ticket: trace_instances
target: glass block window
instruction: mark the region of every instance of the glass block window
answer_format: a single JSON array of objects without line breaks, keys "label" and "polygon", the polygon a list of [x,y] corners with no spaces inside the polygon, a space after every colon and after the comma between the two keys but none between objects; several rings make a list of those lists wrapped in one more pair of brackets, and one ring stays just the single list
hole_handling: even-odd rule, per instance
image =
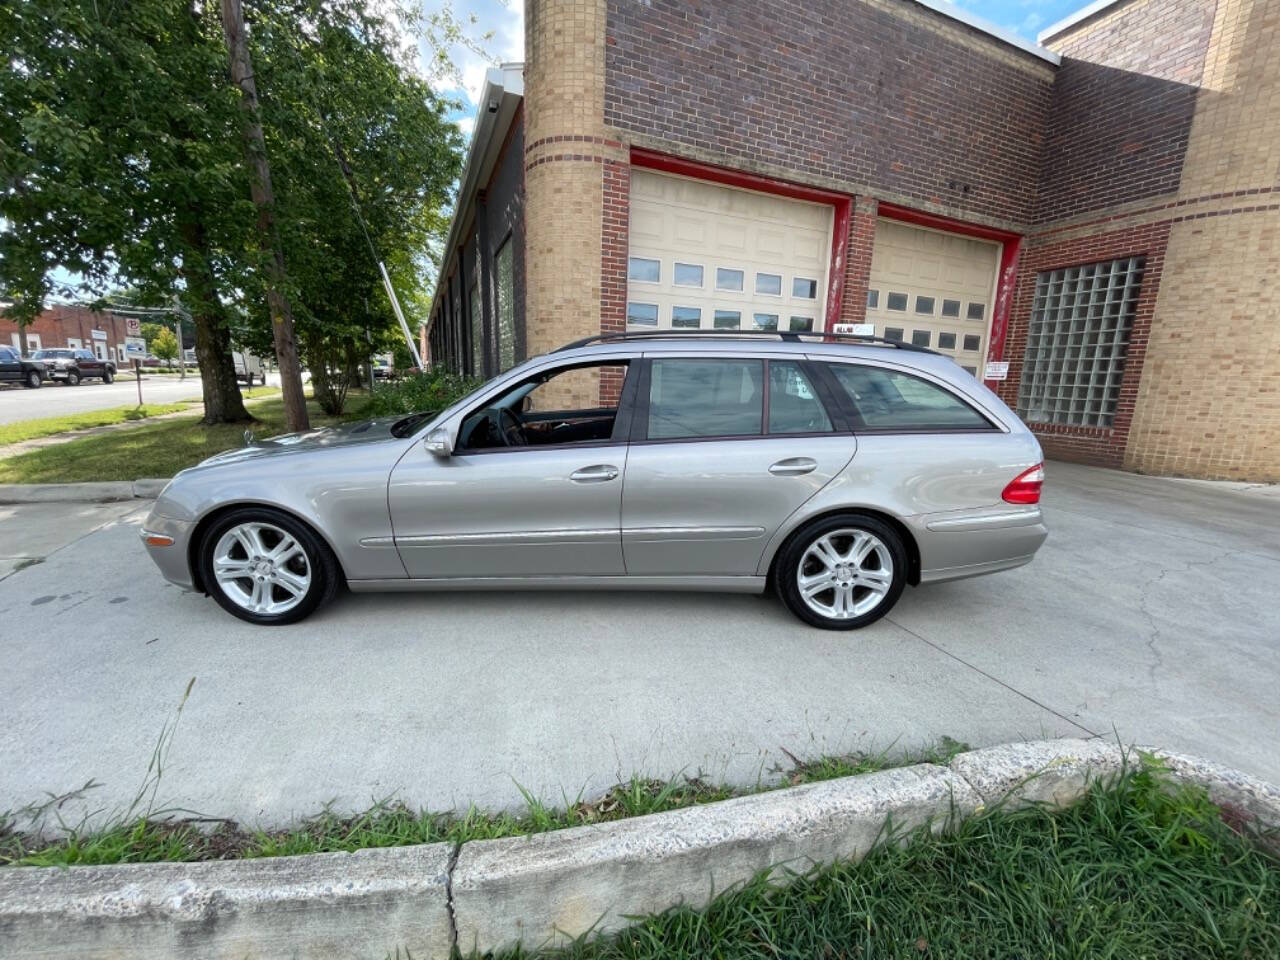
[{"label": "glass block window", "polygon": [[672,328],[696,328],[700,327],[701,309],[696,307],[674,306],[672,310]]},{"label": "glass block window", "polygon": [[743,291],[744,271],[738,269],[722,268],[716,268],[716,289],[727,291]]},{"label": "glass block window", "polygon": [[741,316],[741,311],[716,309],[714,313],[713,322],[714,329],[728,329],[735,330],[740,328]]},{"label": "glass block window", "polygon": [[959,318],[960,314],[961,300],[944,299],[942,303],[942,309],[941,313],[943,317],[952,318]]},{"label": "glass block window", "polygon": [[1144,269],[1143,257],[1133,257],[1040,273],[1037,277],[1017,405],[1020,416],[1031,422],[1103,427],[1112,425]]},{"label": "glass block window", "polygon": [[779,275],[758,272],[755,276],[755,292],[761,295],[780,296],[782,287],[782,277]]},{"label": "glass block window", "polygon": [[484,372],[483,367],[483,329],[481,305],[477,286],[473,284],[469,287],[468,296],[470,339],[471,343],[470,372],[474,377],[482,377]]},{"label": "glass block window", "polygon": [[497,339],[499,372],[504,372],[516,364],[515,296],[513,244],[509,235],[495,254]]},{"label": "glass block window", "polygon": [[878,303],[879,291],[875,289],[869,289],[867,292],[867,307],[873,309],[878,307]]},{"label": "glass block window", "polygon": [[700,265],[676,262],[674,266],[674,284],[678,286],[703,287],[704,268]]},{"label": "glass block window", "polygon": [[814,279],[798,277],[793,277],[792,290],[792,294],[793,298],[804,299],[816,299],[818,282]]},{"label": "glass block window", "polygon": [[635,282],[658,283],[660,279],[660,260],[636,257],[629,257],[628,280]]},{"label": "glass block window", "polygon": [[889,292],[887,299],[887,309],[893,311],[903,311],[907,310],[908,296],[906,293]]},{"label": "glass block window", "polygon": [[658,317],[658,306],[653,304],[630,302],[627,305],[627,325],[632,326],[656,326]]},{"label": "glass block window", "polygon": [[925,314],[932,315],[935,308],[935,297],[917,296],[915,304],[915,312],[918,314]]}]

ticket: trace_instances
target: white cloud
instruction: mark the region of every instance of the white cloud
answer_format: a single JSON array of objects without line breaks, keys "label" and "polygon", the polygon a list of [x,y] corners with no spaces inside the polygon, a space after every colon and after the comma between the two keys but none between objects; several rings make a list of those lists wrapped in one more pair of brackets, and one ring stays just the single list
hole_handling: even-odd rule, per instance
[{"label": "white cloud", "polygon": [[[460,87],[457,79],[446,78],[436,82],[440,92],[455,96],[465,101],[466,109],[474,110],[487,70],[500,62],[524,60],[524,0],[457,0],[452,5],[455,18],[483,51],[483,55],[461,43],[453,43],[447,51],[460,76]],[[439,4],[424,0],[423,10],[429,15],[439,8]],[[488,40],[480,39],[487,33],[493,34]],[[430,51],[424,50],[423,55],[429,55]],[[474,24],[468,23],[474,17]]]}]

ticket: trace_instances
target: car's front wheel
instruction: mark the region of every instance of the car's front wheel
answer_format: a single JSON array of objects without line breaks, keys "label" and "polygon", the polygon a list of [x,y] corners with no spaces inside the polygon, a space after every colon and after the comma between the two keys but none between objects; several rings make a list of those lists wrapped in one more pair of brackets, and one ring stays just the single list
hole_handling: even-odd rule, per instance
[{"label": "car's front wheel", "polygon": [[302,619],[333,597],[338,583],[338,565],[327,545],[304,524],[282,511],[256,506],[235,509],[218,518],[204,533],[199,549],[200,574],[205,588],[224,609],[247,622],[270,625],[291,623]]},{"label": "car's front wheel", "polygon": [[105,384],[111,384],[114,379],[114,374],[112,370],[108,369],[104,371],[103,380]]},{"label": "car's front wheel", "polygon": [[898,599],[906,583],[907,555],[900,535],[884,521],[868,515],[850,513],[817,521],[797,531],[780,551],[775,570],[776,588],[791,611],[805,622],[824,629],[847,630],[866,626],[888,613]]},{"label": "car's front wheel", "polygon": [[32,370],[27,372],[24,379],[24,385],[30,389],[36,389],[42,387],[42,378],[40,373],[36,370]]}]

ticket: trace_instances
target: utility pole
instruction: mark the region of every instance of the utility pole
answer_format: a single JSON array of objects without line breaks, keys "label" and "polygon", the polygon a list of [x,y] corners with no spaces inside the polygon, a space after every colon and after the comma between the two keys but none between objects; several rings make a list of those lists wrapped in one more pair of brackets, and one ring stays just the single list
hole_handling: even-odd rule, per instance
[{"label": "utility pole", "polygon": [[249,54],[241,0],[221,0],[222,23],[229,54],[232,80],[241,91],[246,153],[251,173],[250,184],[252,200],[258,212],[258,229],[270,250],[266,293],[274,343],[280,372],[284,404],[289,429],[295,432],[309,429],[291,305],[284,293],[285,267],[283,252],[273,214],[274,198],[254,76]]}]

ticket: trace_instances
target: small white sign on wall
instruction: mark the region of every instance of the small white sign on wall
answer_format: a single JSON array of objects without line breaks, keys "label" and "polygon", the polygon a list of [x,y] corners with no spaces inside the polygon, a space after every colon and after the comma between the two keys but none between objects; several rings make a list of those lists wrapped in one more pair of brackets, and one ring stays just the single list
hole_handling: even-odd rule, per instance
[{"label": "small white sign on wall", "polygon": [[984,379],[1001,381],[1007,379],[1009,364],[1008,362],[1000,362],[988,361],[985,367]]},{"label": "small white sign on wall", "polygon": [[875,325],[868,323],[838,323],[833,325],[832,333],[862,336],[874,336],[875,332]]},{"label": "small white sign on wall", "polygon": [[107,334],[105,330],[95,329],[91,329],[91,338],[96,341],[107,341]]}]

